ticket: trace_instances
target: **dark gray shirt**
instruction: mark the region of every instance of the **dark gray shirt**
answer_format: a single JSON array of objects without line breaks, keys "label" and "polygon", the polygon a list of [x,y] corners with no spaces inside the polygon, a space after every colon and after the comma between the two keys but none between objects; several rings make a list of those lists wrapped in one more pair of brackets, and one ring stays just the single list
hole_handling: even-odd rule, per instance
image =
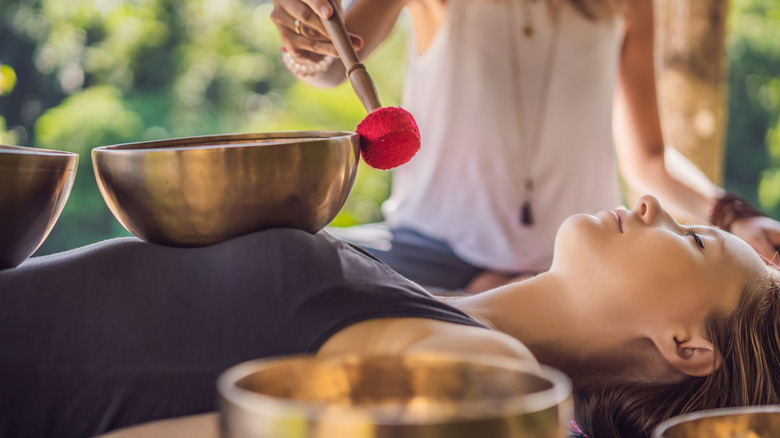
[{"label": "dark gray shirt", "polygon": [[0,273],[0,437],[85,437],[141,422],[216,410],[215,380],[220,372],[231,366],[254,358],[315,352],[329,337],[346,326],[365,320],[386,317],[420,317],[480,327],[485,327],[460,311],[441,302],[366,253],[323,232],[313,235],[298,230],[278,229],[258,233],[204,248],[173,248],[145,243],[133,238],[111,240],[51,256],[32,258],[18,267]]}]

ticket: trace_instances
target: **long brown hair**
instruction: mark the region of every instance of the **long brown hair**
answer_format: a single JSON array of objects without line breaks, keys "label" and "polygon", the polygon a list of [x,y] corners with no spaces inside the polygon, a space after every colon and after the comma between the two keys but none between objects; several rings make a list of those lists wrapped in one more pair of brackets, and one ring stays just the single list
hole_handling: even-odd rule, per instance
[{"label": "long brown hair", "polygon": [[735,311],[730,314],[712,314],[707,320],[706,329],[717,355],[721,358],[720,366],[708,377],[689,377],[674,383],[663,383],[618,381],[575,389],[575,405],[577,422],[586,434],[595,438],[631,438],[648,437],[659,423],[671,417],[699,410],[780,403],[780,271],[767,267],[767,275],[745,288]]}]

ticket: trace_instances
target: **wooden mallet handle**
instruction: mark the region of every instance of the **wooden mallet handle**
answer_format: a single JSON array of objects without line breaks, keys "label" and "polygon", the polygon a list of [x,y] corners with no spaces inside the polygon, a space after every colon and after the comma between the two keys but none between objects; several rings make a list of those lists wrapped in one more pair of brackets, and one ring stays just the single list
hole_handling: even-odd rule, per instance
[{"label": "wooden mallet handle", "polygon": [[346,28],[341,10],[338,4],[335,3],[340,0],[328,0],[334,12],[329,19],[323,19],[322,21],[346,69],[346,73],[357,96],[368,113],[381,108],[381,105],[374,84],[365,67],[361,62],[353,46]]}]

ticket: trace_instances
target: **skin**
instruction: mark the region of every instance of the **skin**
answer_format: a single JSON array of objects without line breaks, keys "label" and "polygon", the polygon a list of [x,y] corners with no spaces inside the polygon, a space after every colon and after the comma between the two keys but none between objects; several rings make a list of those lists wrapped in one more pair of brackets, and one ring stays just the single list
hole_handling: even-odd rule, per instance
[{"label": "skin", "polygon": [[[694,227],[705,249],[651,197],[642,197],[634,210],[573,216],[561,226],[555,245],[555,256],[551,270],[526,281],[514,283],[471,297],[448,299],[450,303],[496,330],[492,331],[423,319],[397,318],[367,321],[345,328],[324,344],[319,354],[358,353],[400,353],[426,350],[491,353],[554,366],[575,379],[608,377],[628,367],[642,364],[651,378],[674,380],[683,375],[708,375],[718,364],[702,326],[709,311],[733,309],[745,283],[765,269],[761,259],[746,242],[768,259],[775,257],[774,247],[780,246],[780,223],[767,218],[749,218],[736,221],[731,228],[736,236],[708,227]],[[633,186],[654,192],[680,216],[698,223],[707,222],[707,206],[724,191],[709,181],[697,185],[667,171],[654,77],[652,0],[623,1],[626,30],[614,107],[616,148],[622,172]],[[444,15],[447,0],[355,0],[346,14],[346,23],[360,57],[365,58],[388,36],[402,8],[407,7],[412,17],[418,53],[425,52]],[[328,0],[275,0],[272,15],[286,49],[299,62],[317,62],[325,55],[338,56],[319,20],[333,13]],[[112,438],[175,437],[217,437],[216,413],[144,424],[105,435]],[[315,86],[335,86],[345,78],[343,66],[336,61],[326,73],[299,78]],[[487,271],[475,289],[482,290],[514,280],[505,274]],[[296,35],[294,19],[302,20],[303,35]]]},{"label": "skin", "polygon": [[[564,222],[557,233],[554,259],[550,271],[526,281],[510,285],[454,303],[462,310],[490,321],[495,328],[522,340],[540,362],[559,368],[576,380],[585,374],[612,374],[617,367],[647,363],[660,364],[648,372],[655,378],[674,378],[684,374],[700,376],[710,374],[716,361],[703,327],[706,317],[713,311],[734,309],[745,284],[766,271],[761,258],[745,242],[731,234],[709,227],[689,227],[678,224],[652,196],[643,196],[632,211],[601,212],[595,216],[575,215]],[[700,246],[690,231],[696,232],[704,249]]]},{"label": "skin", "polygon": [[[658,108],[656,81],[655,77],[653,0],[622,1],[622,14],[625,25],[625,37],[622,49],[613,110],[616,151],[622,174],[636,191],[654,194],[681,219],[688,223],[708,223],[709,205],[724,194],[724,190],[701,175],[696,181],[691,176],[691,170],[674,175],[670,171]],[[361,59],[365,59],[387,37],[401,10],[407,6],[414,27],[418,52],[425,52],[443,18],[447,4],[446,0],[355,0],[345,15],[347,28],[353,32],[355,44]],[[338,56],[319,19],[329,17],[332,10],[328,0],[275,0],[271,18],[278,28],[284,47],[300,62],[318,61],[323,55]],[[746,241],[771,263],[780,261],[775,249],[780,246],[780,222],[764,217],[742,218],[732,225],[731,232]],[[486,271],[466,289],[475,293],[525,278],[494,271]],[[336,86],[345,79],[344,69],[340,62],[334,62],[330,70],[320,75],[298,76],[302,80],[316,86]],[[303,22],[304,35],[298,35],[293,31],[296,17]],[[678,154],[676,159],[683,168],[696,169],[691,163]]]},{"label": "skin", "polygon": [[[734,310],[746,284],[766,270],[762,260],[748,244],[731,234],[709,227],[687,227],[676,222],[652,196],[643,196],[633,210],[604,211],[594,215],[575,215],[564,222],[557,234],[554,259],[551,270],[526,281],[511,284],[477,295],[447,300],[455,306],[495,330],[491,330],[417,318],[392,318],[372,320],[352,325],[338,332],[325,343],[318,354],[327,355],[346,353],[371,354],[399,354],[418,351],[433,351],[492,354],[553,366],[568,374],[576,384],[589,379],[605,379],[627,374],[626,370],[643,369],[642,378],[673,381],[685,375],[701,376],[710,374],[719,364],[704,330],[705,318],[713,312]],[[216,415],[211,414],[146,424],[112,433],[111,438],[195,436],[214,436]]]}]

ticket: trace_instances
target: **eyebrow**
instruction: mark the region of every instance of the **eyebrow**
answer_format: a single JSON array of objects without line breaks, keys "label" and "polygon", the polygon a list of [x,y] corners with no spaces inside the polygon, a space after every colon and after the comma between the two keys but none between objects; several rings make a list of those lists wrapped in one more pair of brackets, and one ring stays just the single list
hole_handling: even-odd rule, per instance
[{"label": "eyebrow", "polygon": [[726,240],[724,236],[725,232],[719,229],[712,227],[707,227],[700,230],[696,230],[702,234],[707,235],[713,238],[717,241],[718,245],[718,249],[720,253],[724,253],[726,250]]}]

